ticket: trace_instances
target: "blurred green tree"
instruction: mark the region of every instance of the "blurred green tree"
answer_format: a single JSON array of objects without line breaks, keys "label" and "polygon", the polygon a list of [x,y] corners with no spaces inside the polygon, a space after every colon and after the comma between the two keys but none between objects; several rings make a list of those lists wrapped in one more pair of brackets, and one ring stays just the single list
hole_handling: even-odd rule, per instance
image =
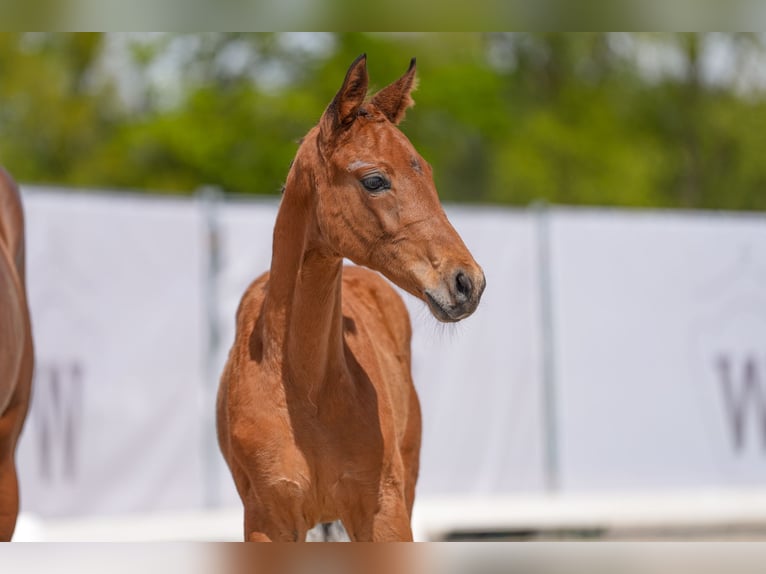
[{"label": "blurred green tree", "polygon": [[23,182],[188,193],[201,184],[216,184],[233,193],[277,194],[301,136],[315,123],[334,94],[349,63],[361,52],[368,52],[372,86],[379,89],[403,73],[411,56],[418,56],[422,89],[415,94],[417,105],[401,126],[433,167],[440,192],[447,200],[520,204],[540,200],[568,204],[753,209],[766,210],[766,164],[760,158],[766,141],[766,82],[757,75],[766,60],[762,36],[750,34],[605,34],[436,33],[364,34],[215,33],[192,35],[154,34],[0,34],[0,160]]}]

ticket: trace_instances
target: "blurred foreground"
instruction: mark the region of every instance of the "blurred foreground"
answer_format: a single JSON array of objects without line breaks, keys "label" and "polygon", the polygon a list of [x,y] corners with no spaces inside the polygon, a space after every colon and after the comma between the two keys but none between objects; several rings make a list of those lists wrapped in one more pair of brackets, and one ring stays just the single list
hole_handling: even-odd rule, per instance
[{"label": "blurred foreground", "polygon": [[164,574],[168,572],[232,574],[264,572],[328,574],[342,572],[364,572],[372,574],[509,574],[534,572],[541,574],[675,574],[679,572],[692,572],[696,574],[717,574],[724,571],[739,574],[760,573],[766,558],[766,546],[750,544],[635,544],[619,543],[607,545],[580,542],[576,544],[544,543],[529,545],[490,544],[426,545],[387,544],[383,545],[292,545],[150,544],[7,545],[0,549],[0,562],[7,571],[35,574],[55,570],[58,574],[127,573]]}]

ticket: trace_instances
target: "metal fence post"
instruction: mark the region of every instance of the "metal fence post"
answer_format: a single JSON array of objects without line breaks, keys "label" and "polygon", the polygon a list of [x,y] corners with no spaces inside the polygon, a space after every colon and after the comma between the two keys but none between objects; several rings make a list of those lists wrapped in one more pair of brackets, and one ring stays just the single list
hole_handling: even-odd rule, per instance
[{"label": "metal fence post", "polygon": [[210,508],[220,505],[220,488],[218,471],[219,455],[215,429],[215,402],[218,381],[217,360],[221,338],[218,317],[218,278],[221,266],[220,241],[220,229],[218,215],[218,208],[223,197],[222,189],[212,186],[203,186],[196,191],[202,213],[203,236],[202,245],[204,262],[203,267],[202,287],[206,338],[203,362],[202,417],[203,422],[202,441],[203,485],[203,506]]},{"label": "metal fence post", "polygon": [[543,428],[544,438],[544,476],[546,492],[555,493],[560,489],[560,458],[558,434],[558,418],[554,331],[552,280],[551,273],[550,210],[546,202],[537,202],[532,206],[536,214],[537,225],[538,275],[540,294],[541,350]]}]

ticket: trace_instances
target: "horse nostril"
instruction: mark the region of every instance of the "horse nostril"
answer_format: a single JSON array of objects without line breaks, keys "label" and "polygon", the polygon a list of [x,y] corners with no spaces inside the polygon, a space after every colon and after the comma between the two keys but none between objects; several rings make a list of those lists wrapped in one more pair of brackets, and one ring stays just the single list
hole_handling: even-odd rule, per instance
[{"label": "horse nostril", "polygon": [[462,300],[469,300],[471,297],[473,289],[473,285],[469,277],[462,272],[458,272],[455,278],[456,289],[458,294]]}]

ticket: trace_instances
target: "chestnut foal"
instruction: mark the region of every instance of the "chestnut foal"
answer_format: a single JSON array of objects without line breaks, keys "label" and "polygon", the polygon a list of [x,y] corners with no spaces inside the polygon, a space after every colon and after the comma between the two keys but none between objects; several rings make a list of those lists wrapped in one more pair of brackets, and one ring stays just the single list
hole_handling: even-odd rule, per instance
[{"label": "chestnut foal", "polygon": [[7,173],[0,168],[0,541],[9,541],[14,531],[19,507],[18,489],[15,462],[16,444],[28,409],[33,365],[33,356],[30,321],[27,305],[25,283],[24,227],[20,197],[16,185]]},{"label": "chestnut foal", "polygon": [[379,274],[359,267],[343,267],[343,257],[380,273],[400,287],[426,302],[436,319],[454,323],[475,311],[485,286],[485,276],[446,217],[437,196],[430,168],[396,126],[413,103],[410,94],[415,82],[415,59],[402,77],[366,101],[368,79],[364,54],[351,65],[341,88],[317,124],[302,141],[288,176],[274,231],[271,269],[248,287],[237,311],[236,337],[221,379],[217,407],[218,438],[245,508],[245,539],[255,541],[301,541],[316,523],[341,520],[352,541],[412,540],[410,522],[419,463],[421,420],[419,404],[411,376],[409,316],[401,298]]}]

